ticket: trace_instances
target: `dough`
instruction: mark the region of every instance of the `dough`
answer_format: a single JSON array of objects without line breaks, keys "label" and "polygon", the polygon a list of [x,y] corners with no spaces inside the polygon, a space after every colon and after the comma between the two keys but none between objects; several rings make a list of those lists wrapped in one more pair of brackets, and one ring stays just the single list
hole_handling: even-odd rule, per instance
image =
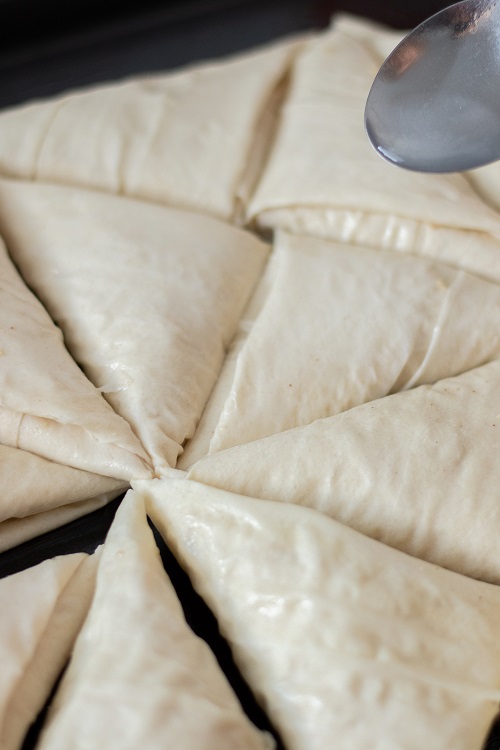
[{"label": "dough", "polygon": [[63,330],[67,346],[79,364],[117,412],[129,422],[140,439],[158,474],[174,466],[184,440],[191,437],[215,382],[238,321],[267,259],[269,247],[252,235],[209,217],[91,191],[40,184],[0,181],[0,228],[22,273]]},{"label": "dough", "polygon": [[93,592],[97,557],[79,553],[51,559],[0,581],[0,651],[2,668],[0,672],[0,745],[3,750],[18,750],[30,725],[47,700],[55,682],[68,659],[73,643],[90,604]]},{"label": "dough", "polygon": [[134,483],[136,491],[145,496],[148,512],[190,575],[195,587],[216,614],[222,632],[231,644],[236,661],[268,711],[289,750],[331,750],[333,741],[337,750],[453,748],[464,750],[481,747],[500,702],[500,644],[497,633],[500,614],[500,587],[473,580],[412,558],[366,537],[313,510],[289,504],[245,498],[189,481],[146,481]]},{"label": "dough", "polygon": [[0,484],[2,491],[0,502],[0,522],[13,517],[21,518],[40,512],[44,512],[61,505],[78,502],[99,496],[106,496],[110,499],[128,486],[126,482],[83,471],[64,465],[55,463],[31,453],[0,444]]},{"label": "dough", "polygon": [[500,287],[462,271],[416,257],[347,246],[316,239],[279,233],[272,253],[273,274],[266,301],[238,355],[233,378],[210,442],[211,453],[330,416],[395,392],[465,371],[500,355]]},{"label": "dough", "polygon": [[311,40],[294,65],[291,88],[283,109],[281,123],[268,163],[248,209],[248,219],[263,228],[276,228],[374,247],[429,256],[500,281],[500,217],[462,175],[426,175],[395,168],[380,158],[370,144],[364,129],[364,106],[373,80],[390,47],[396,44],[395,36],[363,22],[340,18],[331,29]]},{"label": "dough", "polygon": [[60,330],[54,324],[42,306],[21,280],[0,239],[0,292],[2,315],[0,330],[0,443],[32,452],[59,463],[117,479],[128,480],[132,477],[147,477],[152,475],[143,449],[127,423],[114,412],[83,374],[65,348]]},{"label": "dough", "polygon": [[0,485],[2,489],[0,497],[0,552],[83,515],[86,509],[95,509],[102,506],[128,487],[127,482],[83,471],[53,462],[31,453],[0,444]]},{"label": "dough", "polygon": [[163,568],[159,553],[147,523],[142,499],[131,491],[120,506],[103,548],[97,579],[96,592],[90,613],[75,646],[72,660],[55,698],[39,746],[40,750],[102,748],[162,750],[167,747],[197,750],[263,750],[274,746],[269,737],[260,733],[246,718],[210,650],[187,626],[180,604]]},{"label": "dough", "polygon": [[99,509],[119,494],[119,492],[113,492],[108,494],[103,494],[89,499],[73,502],[69,504],[56,506],[48,510],[37,512],[31,515],[20,518],[12,517],[0,523],[0,553],[52,530],[57,529],[70,522]]},{"label": "dough", "polygon": [[495,548],[500,519],[498,492],[500,481],[500,364],[498,360],[462,375],[381,399],[350,410],[342,414],[214,454],[196,463],[187,474],[188,478],[244,495],[300,504],[314,508],[370,536],[410,554],[467,575],[500,585],[500,562]]},{"label": "dough", "polygon": [[[301,39],[279,42],[257,51],[236,56],[232,59],[192,67],[164,75],[153,75],[69,93],[61,97],[8,110],[0,113],[0,173],[7,176],[95,188],[213,214],[219,218],[230,219],[238,213],[240,200],[252,183],[251,174],[260,172],[260,164],[255,163],[258,140],[268,141],[274,118],[267,118],[277,88],[302,45]],[[260,160],[265,159],[266,149],[260,146]]]}]

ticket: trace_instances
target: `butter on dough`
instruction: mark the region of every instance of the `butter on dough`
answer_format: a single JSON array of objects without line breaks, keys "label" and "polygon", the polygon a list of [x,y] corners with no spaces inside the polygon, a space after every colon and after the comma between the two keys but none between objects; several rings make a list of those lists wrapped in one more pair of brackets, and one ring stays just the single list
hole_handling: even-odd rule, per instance
[{"label": "butter on dough", "polygon": [[455,748],[461,750],[481,747],[500,703],[500,644],[497,631],[500,614],[500,588],[465,577],[411,557],[364,536],[311,509],[289,504],[246,498],[185,480],[171,481],[138,481],[134,488],[145,497],[148,512],[216,616],[240,669],[268,712],[289,750],[331,750],[333,739],[338,750]]},{"label": "butter on dough", "polygon": [[329,416],[395,392],[464,372],[500,355],[500,286],[445,265],[417,257],[342,245],[315,238],[300,237],[279,232],[271,259],[272,271],[267,297],[236,359],[233,378],[219,414],[209,448],[209,453],[248,442]]},{"label": "butter on dough", "polygon": [[500,215],[473,188],[465,175],[426,175],[395,168],[380,158],[370,144],[364,129],[364,107],[372,82],[389,47],[397,43],[394,35],[373,25],[341,17],[328,31],[312,39],[296,60],[291,75],[291,87],[282,111],[281,123],[265,170],[248,208],[248,219],[263,228],[281,228],[300,233],[325,237],[339,241],[429,256],[490,278],[500,281]]},{"label": "butter on dough", "polygon": [[500,585],[500,563],[495,547],[500,518],[498,491],[500,480],[500,361],[495,361],[462,375],[362,405],[340,415],[220,452],[199,461],[188,471],[187,478],[245,495],[298,504],[314,508],[363,533],[407,553],[461,573]]},{"label": "butter on dough", "polygon": [[79,553],[55,558],[0,580],[0,656],[2,667],[0,671],[0,745],[3,750],[18,750],[30,725],[44,705],[69,656],[79,629],[88,611],[94,588],[97,555]]},{"label": "butter on dough", "polygon": [[39,745],[40,750],[102,748],[162,750],[167,747],[197,750],[270,750],[275,746],[269,736],[258,731],[246,717],[208,646],[189,629],[173,587],[167,577],[147,522],[142,498],[130,491],[119,508],[104,545],[97,575],[96,591],[90,612],[76,643],[71,661],[51,708]]},{"label": "butter on dough", "polygon": [[68,349],[116,411],[130,423],[148,453],[158,474],[174,466],[184,440],[191,437],[215,382],[241,314],[265,265],[269,247],[251,234],[210,217],[88,190],[5,180],[0,182],[0,228],[22,273],[62,329]]},{"label": "butter on dough", "polygon": [[224,60],[191,67],[163,75],[153,75],[69,93],[51,100],[32,103],[0,113],[0,173],[5,176],[99,189],[208,213],[223,219],[231,219],[237,214],[241,190],[248,178],[248,170],[260,172],[260,161],[265,158],[265,148],[260,155],[258,170],[256,164],[258,139],[270,139],[273,123],[265,121],[275,92],[303,43],[299,38],[280,42]]},{"label": "butter on dough", "polygon": [[146,454],[127,423],[115,413],[81,371],[65,348],[61,332],[54,324],[46,311],[20,278],[0,239],[0,291],[2,314],[0,331],[0,443],[32,452],[56,462],[116,479],[129,480],[133,478],[151,476]]}]

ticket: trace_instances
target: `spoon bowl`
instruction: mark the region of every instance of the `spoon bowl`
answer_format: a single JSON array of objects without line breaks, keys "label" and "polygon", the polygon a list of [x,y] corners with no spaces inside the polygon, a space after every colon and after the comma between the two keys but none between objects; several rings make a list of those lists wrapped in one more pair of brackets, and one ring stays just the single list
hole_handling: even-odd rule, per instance
[{"label": "spoon bowl", "polygon": [[498,0],[464,0],[441,11],[422,23],[406,36],[385,61],[375,79],[366,102],[365,125],[369,138],[380,155],[400,167],[423,172],[459,172],[484,165],[500,158],[500,6]]}]

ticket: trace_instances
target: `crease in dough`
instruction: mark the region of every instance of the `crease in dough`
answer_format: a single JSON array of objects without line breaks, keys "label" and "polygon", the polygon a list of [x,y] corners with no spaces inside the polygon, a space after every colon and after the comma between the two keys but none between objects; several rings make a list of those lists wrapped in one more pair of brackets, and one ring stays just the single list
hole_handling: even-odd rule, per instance
[{"label": "crease in dough", "polygon": [[30,725],[45,703],[56,680],[68,659],[75,638],[90,605],[94,587],[97,556],[78,553],[51,559],[0,581],[0,598],[2,602],[0,624],[2,651],[2,674],[0,678],[0,743],[3,750],[18,750]]},{"label": "crease in dough", "polygon": [[335,416],[208,456],[193,465],[186,476],[190,479],[244,495],[311,507],[367,535],[410,554],[463,574],[500,585],[500,565],[496,551],[496,535],[500,520],[498,501],[500,433],[500,361],[496,360],[459,376],[380,399]]},{"label": "crease in dough", "polygon": [[266,298],[245,341],[238,347],[231,384],[226,384],[225,400],[217,399],[220,409],[210,442],[209,454],[340,413],[393,392],[459,374],[500,356],[500,286],[443,264],[407,255],[400,255],[277,232],[272,259],[273,274]]},{"label": "crease in dough", "polygon": [[3,488],[0,504],[0,523],[14,517],[20,519],[51,510],[59,506],[82,502],[91,499],[101,498],[103,502],[112,499],[128,486],[126,481],[107,477],[77,469],[45,459],[38,455],[13,447],[0,444],[0,484]]},{"label": "crease in dough", "polygon": [[100,508],[116,497],[128,487],[127,482],[84,471],[50,461],[32,453],[0,444],[0,484],[3,488],[0,504],[0,553]]},{"label": "crease in dough", "polygon": [[12,517],[0,522],[0,553],[10,549],[22,543],[33,539],[47,532],[65,525],[104,506],[118,495],[121,491],[116,491],[104,494],[98,496],[64,505],[56,506],[47,510],[34,513],[28,516],[20,517]]},{"label": "crease in dough", "polygon": [[208,646],[189,629],[172,585],[166,575],[151,531],[148,526],[142,498],[129,491],[118,510],[104,545],[97,575],[96,591],[90,612],[74,648],[73,656],[56,695],[40,740],[39,750],[96,747],[159,750],[166,746],[210,750],[272,750],[274,743],[269,736],[258,731],[246,717]]},{"label": "crease in dough", "polygon": [[193,437],[187,441],[177,463],[176,468],[183,471],[187,470],[190,466],[209,452],[210,445],[226,399],[235,376],[235,369],[240,352],[244,345],[249,334],[264,306],[275,278],[276,266],[276,254],[272,252],[256,287],[239,321],[237,330],[228,348],[220,374],[208,399]]},{"label": "crease in dough", "polygon": [[[45,143],[60,111],[65,106],[65,100],[63,99],[54,103],[45,100],[39,104],[44,114],[49,116],[45,120],[39,134],[39,141],[34,147],[32,172],[30,178],[32,180],[38,179],[39,166]],[[33,114],[33,110],[38,104],[30,104],[28,110],[30,119]],[[17,176],[15,174],[11,176]]]},{"label": "crease in dough", "polygon": [[265,266],[270,247],[246,231],[205,216],[93,191],[44,184],[0,181],[0,227],[9,243],[10,250],[23,275],[61,327],[69,351],[116,412],[128,422],[148,453],[157,475],[174,467],[184,441],[192,436],[216,380],[241,315]]},{"label": "crease in dough", "polygon": [[203,212],[228,221],[234,217],[242,175],[256,155],[254,144],[262,113],[279,82],[302,47],[302,37],[283,40],[218,61],[191,66],[165,74],[145,76],[67,93],[61,97],[12,108],[0,113],[0,171],[2,176],[37,180],[100,190]]},{"label": "crease in dough", "polygon": [[327,750],[335,737],[335,747],[355,750],[399,748],[423,750],[429,747],[451,747],[465,750],[482,745],[498,708],[500,681],[500,647],[497,634],[500,611],[500,589],[423,562],[366,537],[308,508],[235,495],[188,480],[170,481],[135,481],[134,490],[144,496],[148,513],[213,611],[244,675],[261,700],[290,750]]},{"label": "crease in dough", "polygon": [[0,442],[22,448],[60,463],[123,480],[151,476],[143,449],[127,423],[115,413],[85,376],[66,350],[61,333],[40,303],[26,286],[11,261],[4,245],[0,239],[0,297],[3,315],[0,330]]},{"label": "crease in dough", "polygon": [[260,115],[255,127],[252,145],[248,149],[249,157],[238,179],[238,186],[235,190],[235,207],[233,213],[232,220],[239,225],[244,225],[246,208],[262,174],[270,155],[276,134],[282,108],[288,93],[290,82],[290,72],[288,68],[277,83],[275,89],[269,94],[266,102],[262,105]]},{"label": "crease in dough", "polygon": [[382,160],[371,146],[363,127],[365,102],[374,77],[384,57],[376,59],[378,47],[384,53],[398,38],[374,25],[342,16],[328,31],[313,38],[299,55],[292,68],[292,86],[282,111],[281,123],[270,159],[248,208],[247,221],[263,229],[282,228],[296,233],[320,236],[334,240],[432,257],[495,280],[500,281],[500,218],[497,211],[486,203],[463,175],[425,175],[394,168]]}]

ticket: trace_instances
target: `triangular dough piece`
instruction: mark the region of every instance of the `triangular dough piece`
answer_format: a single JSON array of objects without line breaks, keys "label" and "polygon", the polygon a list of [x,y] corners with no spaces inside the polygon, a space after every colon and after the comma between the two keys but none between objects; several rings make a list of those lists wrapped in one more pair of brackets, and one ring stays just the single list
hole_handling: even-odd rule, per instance
[{"label": "triangular dough piece", "polygon": [[271,134],[263,121],[275,91],[302,43],[297,40],[288,41],[223,61],[185,69],[166,75],[151,76],[73,93],[52,100],[8,110],[0,115],[0,172],[5,176],[54,182],[100,189],[210,213],[224,219],[231,219],[237,210],[240,193],[252,172],[257,172],[265,152],[257,143],[260,138],[267,142]]},{"label": "triangular dough piece", "polygon": [[220,369],[227,348],[237,326],[238,320],[263,268],[269,248],[252,235],[210,217],[86,190],[2,181],[0,189],[0,223],[13,256],[23,274],[62,329],[69,350],[118,413],[128,420],[150,455],[158,473],[174,465],[184,440],[191,437]]},{"label": "triangular dough piece", "polygon": [[110,477],[125,479],[150,476],[151,472],[146,464],[147,456],[127,423],[114,412],[72,359],[64,345],[61,333],[42,306],[25,285],[7,255],[5,248],[0,239],[0,296],[2,312],[2,324],[0,328],[0,442],[38,454],[54,461]]},{"label": "triangular dough piece", "polygon": [[53,558],[0,581],[0,651],[1,655],[0,686],[0,745],[3,750],[18,750],[29,727],[48,698],[51,690],[68,658],[79,629],[87,613],[94,589],[96,558],[83,553]]},{"label": "triangular dough piece", "polygon": [[394,392],[454,375],[484,363],[500,354],[500,286],[448,266],[412,256],[339,245],[323,240],[278,233],[272,261],[273,279],[265,304],[237,358],[233,380],[210,444],[210,452],[247,442],[329,416]]},{"label": "triangular dough piece", "polygon": [[96,511],[105,505],[120,493],[114,492],[108,495],[100,495],[96,497],[63,505],[22,518],[10,518],[0,523],[0,552],[3,552],[52,530],[57,529],[77,519]]},{"label": "triangular dough piece", "polygon": [[490,165],[471,171],[467,173],[467,178],[480,196],[496,210],[500,212],[500,166],[498,160]]},{"label": "triangular dough piece", "polygon": [[362,17],[345,12],[338,12],[333,15],[330,24],[330,28],[334,27],[336,31],[340,30],[344,33],[367,45],[367,49],[373,54],[376,60],[383,62],[402,40],[410,30],[403,31],[394,29],[368,18]]},{"label": "triangular dough piece", "polygon": [[147,524],[143,499],[130,491],[120,506],[103,548],[92,609],[75,646],[73,657],[56,696],[40,744],[40,750],[100,748],[163,750],[167,747],[197,750],[263,750],[274,746],[268,735],[261,734],[247,719],[206,643],[197,637],[186,624],[180,603],[164,570],[152,533]]},{"label": "triangular dough piece", "polygon": [[494,279],[500,280],[500,217],[473,189],[464,176],[419,174],[396,168],[380,158],[370,144],[364,128],[364,108],[371,85],[383,58],[380,51],[397,42],[395,36],[368,24],[363,34],[363,22],[342,18],[329,31],[311,41],[294,66],[291,87],[283,112],[280,128],[266,169],[249,208],[249,217],[263,227],[280,227],[292,231],[381,248],[427,255]]},{"label": "triangular dough piece", "polygon": [[363,405],[337,416],[215,454],[199,461],[188,473],[188,478],[249,496],[296,503],[312,507],[370,536],[413,555],[470,576],[500,585],[500,564],[496,542],[500,521],[498,490],[500,482],[500,363],[496,361],[462,375]]},{"label": "triangular dough piece", "polygon": [[196,588],[214,611],[242,671],[268,711],[289,750],[364,750],[448,748],[467,750],[481,747],[500,703],[500,640],[497,633],[500,614],[500,587],[472,580],[408,556],[366,537],[314,511],[298,506],[246,498],[185,480],[170,481],[135,482],[136,489],[145,495],[148,512],[189,574]]},{"label": "triangular dough piece", "polygon": [[128,486],[126,482],[72,468],[64,465],[55,463],[31,453],[0,444],[0,485],[3,489],[0,501],[0,522],[10,518],[22,518],[63,505],[82,501],[102,495],[115,496]]},{"label": "triangular dough piece", "polygon": [[67,522],[101,506],[115,497],[128,486],[127,482],[83,471],[49,461],[37,455],[11,447],[0,445],[0,485],[3,489],[0,499],[0,552]]}]

